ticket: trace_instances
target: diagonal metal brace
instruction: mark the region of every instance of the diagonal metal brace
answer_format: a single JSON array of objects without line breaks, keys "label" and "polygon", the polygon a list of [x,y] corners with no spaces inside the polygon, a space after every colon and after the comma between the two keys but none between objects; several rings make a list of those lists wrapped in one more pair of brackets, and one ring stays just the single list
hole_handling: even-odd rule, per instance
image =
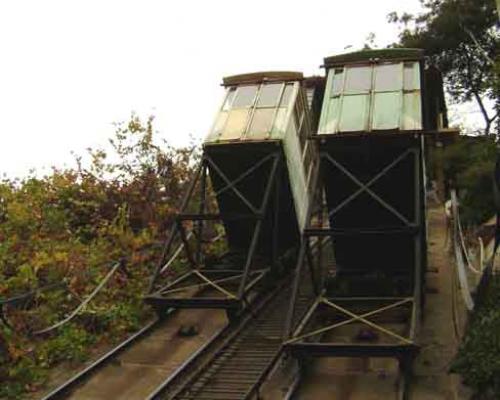
[{"label": "diagonal metal brace", "polygon": [[234,299],[236,299],[236,296],[230,292],[226,290],[216,283],[216,282],[209,279],[204,275],[197,270],[194,270],[194,272],[199,278],[203,280],[209,285],[213,287],[224,294],[229,298]]},{"label": "diagonal metal brace", "polygon": [[367,186],[358,179],[347,169],[341,164],[334,159],[327,153],[322,153],[322,157],[326,158],[330,162],[339,169],[361,188],[369,194],[377,201],[389,211],[393,214],[404,223],[409,226],[411,224],[409,220],[393,207],[385,201]]},{"label": "diagonal metal brace", "polygon": [[354,319],[358,320],[363,323],[392,337],[407,344],[411,344],[414,342],[409,339],[399,335],[396,333],[381,326],[370,321],[365,318],[354,313],[326,299],[323,299],[323,303],[328,305],[333,308],[338,310],[351,317]]},{"label": "diagonal metal brace", "polygon": [[235,193],[252,212],[256,214],[258,213],[258,211],[250,201],[235,187],[234,182],[231,182],[218,166],[212,161],[210,157],[205,157],[205,158],[210,165],[212,166],[219,176],[223,179],[227,186],[228,187]]},{"label": "diagonal metal brace", "polygon": [[[407,303],[413,302],[413,298],[407,298],[402,300],[395,303],[390,304],[384,307],[356,316],[344,321],[336,323],[332,325],[325,327],[319,329],[293,338],[284,343],[287,344],[294,343],[302,340],[308,337],[312,336],[329,331],[342,326],[358,321],[362,321],[366,318],[383,312],[391,309],[396,308]],[[323,298],[319,301],[324,304],[325,302]],[[331,304],[326,303],[327,305]]]},{"label": "diagonal metal brace", "polygon": [[374,184],[383,176],[390,170],[394,167],[408,155],[412,153],[410,150],[406,150],[394,160],[385,167],[375,176],[369,181],[349,196],[338,205],[331,211],[330,211],[328,215],[330,217],[337,213],[341,209],[351,202],[356,198],[368,188]]},{"label": "diagonal metal brace", "polygon": [[228,184],[213,194],[217,195],[216,196],[221,194],[234,186],[240,182],[267,162],[275,156],[273,152],[262,159],[250,168],[244,172]]}]

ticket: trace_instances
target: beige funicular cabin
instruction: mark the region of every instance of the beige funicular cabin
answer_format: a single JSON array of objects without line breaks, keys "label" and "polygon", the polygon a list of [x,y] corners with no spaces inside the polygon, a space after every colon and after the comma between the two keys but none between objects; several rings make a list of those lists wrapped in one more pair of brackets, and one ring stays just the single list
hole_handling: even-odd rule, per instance
[{"label": "beige funicular cabin", "polygon": [[[311,133],[311,123],[302,73],[293,72],[263,72],[228,77],[224,78],[225,95],[212,127],[203,144],[203,154],[199,170],[179,216],[176,231],[183,244],[191,268],[182,278],[163,286],[159,285],[160,277],[156,276],[148,301],[157,307],[192,307],[223,308],[230,310],[230,316],[242,309],[253,289],[257,288],[270,271],[280,272],[294,264],[295,254],[309,205],[309,181],[314,169],[314,157],[311,143],[307,139]],[[203,249],[207,247],[204,235],[213,221],[221,221],[229,251],[215,260],[204,257]],[[198,205],[195,213],[188,211],[192,202]],[[194,285],[199,289],[200,283],[206,290],[193,290]],[[213,201],[207,200],[210,193],[215,195]],[[215,205],[216,211],[208,210]],[[190,237],[189,225],[193,233]]]}]

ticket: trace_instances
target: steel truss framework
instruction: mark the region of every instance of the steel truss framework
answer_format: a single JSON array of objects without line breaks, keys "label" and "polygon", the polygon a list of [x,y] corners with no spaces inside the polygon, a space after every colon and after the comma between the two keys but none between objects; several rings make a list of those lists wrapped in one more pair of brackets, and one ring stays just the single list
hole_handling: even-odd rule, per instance
[{"label": "steel truss framework", "polygon": [[[422,199],[420,194],[422,178],[422,159],[420,135],[415,135],[410,145],[368,180],[364,182],[322,147],[320,153],[320,165],[313,179],[315,190],[302,240],[295,273],[295,281],[286,324],[287,339],[284,347],[301,361],[306,357],[392,357],[398,360],[403,371],[409,373],[413,359],[418,350],[415,340],[420,318],[422,281],[422,242],[425,231]],[[324,243],[330,239],[334,244],[336,238],[347,235],[354,238],[366,235],[396,234],[412,236],[414,249],[413,272],[409,266],[412,283],[412,293],[407,297],[330,297],[323,288],[324,262],[322,254]],[[367,194],[371,200],[376,202],[398,219],[400,223],[397,227],[379,227],[339,229],[324,222],[324,216],[331,217],[358,198],[363,193]],[[413,218],[409,219],[398,209],[375,192],[373,188],[374,184],[408,158],[413,159],[415,196]],[[329,206],[324,200],[324,180],[328,176],[320,176],[326,167],[335,168],[355,184],[355,190],[337,204]],[[294,315],[303,274],[308,271],[315,288],[314,299],[306,312],[300,316]],[[376,333],[378,337],[377,343],[354,339],[348,341],[331,339],[339,329],[354,325]],[[402,331],[387,326],[386,322],[394,317],[395,312],[400,320],[404,320],[405,327]],[[318,248],[314,257],[311,250],[313,245]],[[328,319],[327,314],[334,318]]]},{"label": "steel truss framework", "polygon": [[[156,268],[151,281],[149,293],[144,299],[160,313],[172,307],[179,308],[215,308],[226,309],[230,316],[244,308],[248,301],[247,295],[267,275],[277,256],[277,235],[273,235],[272,258],[263,268],[256,268],[256,251],[273,190],[277,190],[273,200],[277,203],[283,159],[281,148],[276,147],[273,151],[264,155],[251,167],[234,179],[230,180],[209,154],[205,151],[173,225],[161,259]],[[243,264],[211,268],[205,265],[203,246],[207,242],[204,238],[204,229],[207,221],[226,221],[247,220],[254,222]],[[228,191],[235,195],[244,206],[241,209],[246,211],[235,213],[210,212],[210,198],[208,176],[216,175],[224,182],[224,186],[212,194],[216,196]],[[246,179],[257,172],[263,173],[264,168],[267,172],[266,184],[259,204],[255,204],[238,189],[237,185],[244,185]],[[181,247],[188,262],[188,271],[173,281],[161,285],[161,273],[169,259],[179,255]],[[273,229],[277,229],[277,216],[279,204],[274,204]],[[198,204],[198,213],[187,213],[188,208],[191,203]],[[180,239],[181,243],[177,250],[173,252],[173,244],[176,239]],[[192,226],[192,231],[187,233],[186,222]],[[211,289],[208,296],[202,295],[205,289]]]}]

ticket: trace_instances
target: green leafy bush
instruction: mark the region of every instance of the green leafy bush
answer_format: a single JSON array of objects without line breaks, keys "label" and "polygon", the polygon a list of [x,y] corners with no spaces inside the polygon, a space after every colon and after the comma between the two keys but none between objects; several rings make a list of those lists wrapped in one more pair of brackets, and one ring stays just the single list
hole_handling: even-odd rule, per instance
[{"label": "green leafy bush", "polygon": [[465,384],[473,388],[479,398],[488,399],[500,399],[500,276],[495,276],[482,294],[482,300],[474,312],[468,324],[467,332],[452,366],[452,371],[461,374]]},{"label": "green leafy bush", "polygon": [[485,137],[468,137],[460,136],[458,141],[445,149],[443,157],[443,165],[446,179],[458,189],[462,219],[465,224],[471,226],[481,224],[493,216],[496,210],[493,189],[496,154],[496,145],[493,138]]},{"label": "green leafy bush", "polygon": [[[164,142],[159,145],[154,141],[153,117],[143,121],[133,114],[129,122],[116,124],[116,132],[110,143],[111,151],[89,149],[91,164],[86,169],[78,156],[76,168],[54,169],[51,174],[43,177],[31,176],[21,179],[0,179],[0,298],[7,298],[34,290],[47,284],[64,283],[62,287],[40,292],[23,302],[5,308],[9,326],[0,321],[0,398],[19,398],[23,392],[35,390],[45,381],[47,370],[61,362],[81,361],[88,355],[91,345],[120,340],[130,332],[138,329],[152,313],[141,300],[147,288],[152,268],[156,262],[173,215],[192,174],[197,155],[197,146],[175,149]],[[111,265],[121,259],[126,259],[126,268],[117,270],[105,287],[71,322],[45,335],[32,335],[37,331],[48,327],[63,319],[89,295],[109,271]]]}]

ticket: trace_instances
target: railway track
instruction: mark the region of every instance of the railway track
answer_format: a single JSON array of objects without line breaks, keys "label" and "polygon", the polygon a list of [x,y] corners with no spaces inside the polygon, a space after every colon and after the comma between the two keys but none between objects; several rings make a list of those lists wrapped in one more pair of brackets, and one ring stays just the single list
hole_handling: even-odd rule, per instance
[{"label": "railway track", "polygon": [[[153,321],[80,372],[45,396],[42,400],[74,399],[78,400],[121,399],[141,399],[185,398],[182,392],[192,385],[197,391],[196,398],[206,398],[200,393],[201,385],[205,391],[217,393],[218,387],[228,384],[226,392],[235,394],[234,387],[239,384],[253,392],[257,389],[261,379],[265,376],[281,353],[282,331],[289,298],[290,284],[288,279],[252,301],[251,310],[236,323],[228,324],[223,310],[179,310],[170,312],[166,318]],[[178,330],[181,325],[196,325],[200,330],[198,334],[188,338],[178,337]],[[210,375],[220,379],[214,390],[214,382],[206,378]],[[221,400],[225,398],[217,395],[213,397]]]},{"label": "railway track", "polygon": [[[75,399],[79,400],[120,399],[144,399],[164,381],[166,376],[173,374],[183,363],[185,359],[191,357],[222,333],[228,327],[224,312],[215,310],[179,310],[171,312],[165,319],[152,321],[138,332],[117,346],[83,370],[45,396],[42,400]],[[197,335],[189,337],[178,336],[178,330],[181,325],[196,325],[200,328]]]},{"label": "railway track", "polygon": [[[47,396],[42,400],[52,400],[69,398],[79,400],[120,399],[175,400],[240,400],[259,397],[263,384],[283,357],[283,330],[291,292],[291,279],[289,277],[254,300],[248,312],[232,324],[220,321],[207,330],[204,324],[224,313],[213,310],[181,310],[171,314],[165,320],[152,322]],[[365,359],[365,371],[360,370],[356,360],[342,366],[321,362],[315,363],[306,375],[297,374],[292,390],[285,394],[286,399],[316,399],[334,393],[342,399],[362,399],[370,392],[370,399],[405,399],[407,384],[404,377],[398,374],[397,368],[382,378],[375,368],[368,372]],[[191,338],[181,339],[177,337],[177,330],[181,324],[196,324],[201,327],[199,334]],[[299,298],[298,314],[304,312],[312,298],[305,294],[310,292],[306,289]],[[270,381],[271,385],[283,387],[286,383]],[[388,368],[378,366],[380,371]]]},{"label": "railway track", "polygon": [[[206,354],[194,363],[188,363],[177,375],[157,390],[148,400],[171,399],[185,400],[190,399],[211,400],[226,400],[247,399],[257,394],[261,385],[276,364],[282,354],[284,317],[288,308],[291,291],[290,281],[288,280],[275,289],[255,307],[251,313],[247,314],[233,330],[217,344],[206,350]],[[303,303],[305,311],[307,299],[303,298]]]}]

